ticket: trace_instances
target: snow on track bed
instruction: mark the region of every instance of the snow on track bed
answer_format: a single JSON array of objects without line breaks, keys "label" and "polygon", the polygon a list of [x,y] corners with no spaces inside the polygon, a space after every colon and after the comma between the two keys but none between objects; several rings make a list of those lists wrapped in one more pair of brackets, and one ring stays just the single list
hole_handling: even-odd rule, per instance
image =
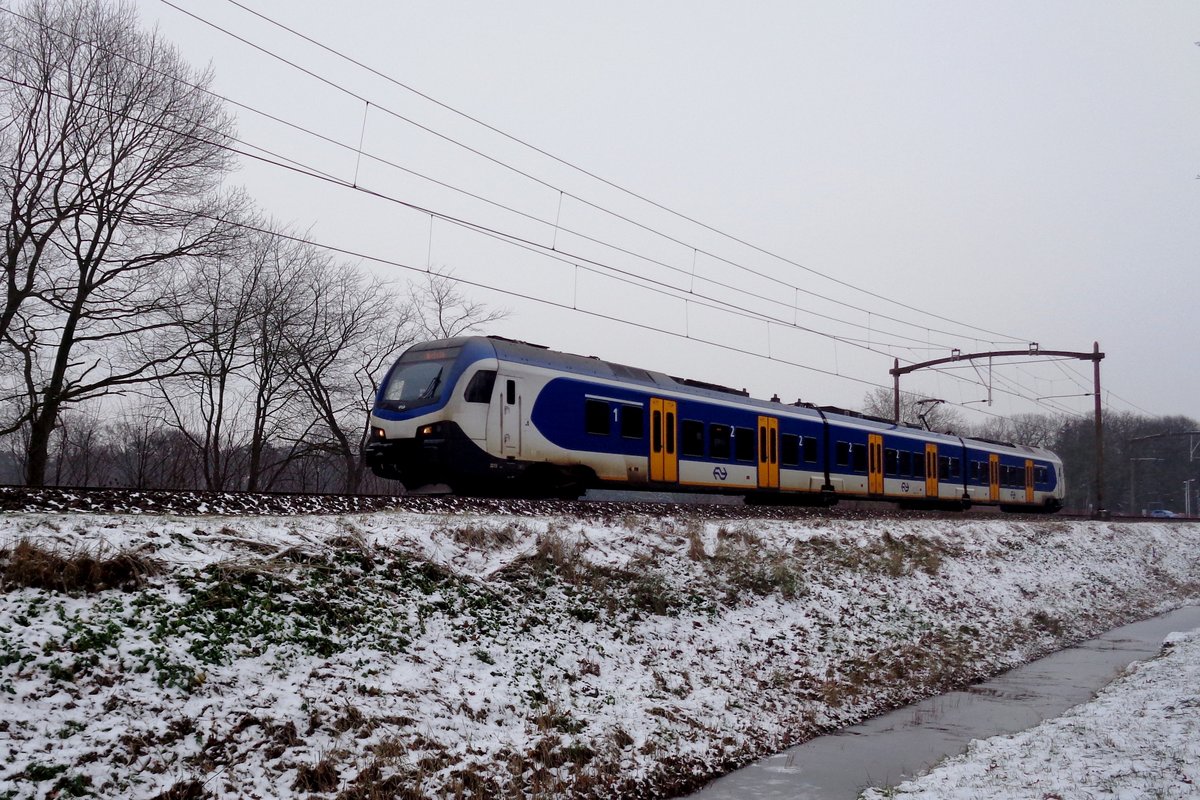
[{"label": "snow on track bed", "polygon": [[1011,800],[1084,797],[1093,798],[1141,798],[1179,799],[1200,797],[1200,631],[1169,636],[1160,657],[1132,665],[1126,674],[1101,691],[1096,699],[1020,733],[973,742],[965,754],[947,760],[923,776],[890,789],[870,789],[863,793],[862,800]]},{"label": "snow on track bed", "polygon": [[[475,501],[492,511],[435,510],[298,516],[0,513],[0,562],[6,569],[0,612],[0,797],[45,798],[78,792],[106,798],[205,797],[648,797],[685,791],[737,765],[899,704],[988,675],[1108,628],[1200,598],[1200,525],[1133,525],[1048,519],[832,517],[770,518],[778,509],[751,509],[759,515],[724,520],[708,505],[637,513],[622,505],[594,514],[514,501]],[[21,542],[62,553],[132,554],[153,572],[138,589],[69,592],[13,585],[13,565]]]}]

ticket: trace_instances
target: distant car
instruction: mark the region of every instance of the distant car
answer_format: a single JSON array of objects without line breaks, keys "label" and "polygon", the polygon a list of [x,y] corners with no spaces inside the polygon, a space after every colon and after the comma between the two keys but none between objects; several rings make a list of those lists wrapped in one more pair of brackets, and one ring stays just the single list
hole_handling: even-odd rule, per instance
[{"label": "distant car", "polygon": [[1180,515],[1172,511],[1165,509],[1154,509],[1149,512],[1149,516],[1153,518],[1178,518]]}]

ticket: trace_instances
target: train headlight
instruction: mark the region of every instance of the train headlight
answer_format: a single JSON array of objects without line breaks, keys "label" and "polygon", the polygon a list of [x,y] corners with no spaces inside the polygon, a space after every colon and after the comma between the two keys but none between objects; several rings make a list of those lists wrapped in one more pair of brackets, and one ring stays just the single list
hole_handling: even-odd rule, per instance
[{"label": "train headlight", "polygon": [[376,427],[372,429],[371,438],[377,440],[383,440],[387,439],[385,429]]},{"label": "train headlight", "polygon": [[436,435],[441,432],[442,426],[440,423],[436,423],[424,426],[420,430],[420,435],[425,437]]}]

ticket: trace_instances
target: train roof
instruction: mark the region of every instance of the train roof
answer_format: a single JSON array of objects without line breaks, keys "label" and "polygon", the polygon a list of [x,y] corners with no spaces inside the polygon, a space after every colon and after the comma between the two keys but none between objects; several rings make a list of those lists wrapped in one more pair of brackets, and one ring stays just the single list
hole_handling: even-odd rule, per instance
[{"label": "train roof", "polygon": [[[751,398],[746,389],[736,389],[709,382],[671,376],[664,373],[604,360],[594,356],[584,356],[552,350],[545,346],[494,336],[474,336],[434,341],[415,345],[410,349],[414,351],[468,346],[474,343],[485,343],[493,349],[496,357],[503,360],[590,376],[624,381],[669,391],[752,404],[765,408],[779,408],[781,403]],[[798,404],[787,408],[814,408],[807,404]]]}]

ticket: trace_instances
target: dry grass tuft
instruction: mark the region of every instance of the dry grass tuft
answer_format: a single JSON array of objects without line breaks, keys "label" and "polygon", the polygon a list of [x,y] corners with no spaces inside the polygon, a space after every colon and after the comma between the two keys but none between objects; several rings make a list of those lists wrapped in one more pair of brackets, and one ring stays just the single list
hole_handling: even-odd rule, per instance
[{"label": "dry grass tuft", "polygon": [[206,800],[212,796],[204,787],[202,782],[195,779],[178,782],[155,797],[153,800]]},{"label": "dry grass tuft", "polygon": [[337,795],[337,800],[422,800],[429,796],[422,788],[425,776],[419,772],[415,774],[396,774],[385,777],[378,761],[363,769],[354,779],[349,786]]},{"label": "dry grass tuft", "polygon": [[339,779],[339,773],[331,758],[326,757],[314,765],[301,764],[297,769],[297,774],[292,788],[297,791],[313,793],[320,792],[331,792],[337,788]]},{"label": "dry grass tuft", "polygon": [[460,545],[482,551],[490,551],[512,546],[526,531],[516,524],[510,523],[499,527],[482,523],[450,527],[446,531],[455,542]]},{"label": "dry grass tuft", "polygon": [[577,584],[589,578],[593,572],[583,556],[583,544],[579,542],[569,542],[556,530],[552,528],[537,536],[536,550],[529,559],[532,566],[539,572],[556,572],[560,579],[571,584]]},{"label": "dry grass tuft", "polygon": [[162,572],[162,564],[135,552],[120,552],[110,557],[79,550],[63,554],[22,538],[12,549],[0,550],[0,590],[9,591],[25,588],[37,588],[68,593],[93,592],[109,589],[131,591],[144,585],[147,579]]}]

